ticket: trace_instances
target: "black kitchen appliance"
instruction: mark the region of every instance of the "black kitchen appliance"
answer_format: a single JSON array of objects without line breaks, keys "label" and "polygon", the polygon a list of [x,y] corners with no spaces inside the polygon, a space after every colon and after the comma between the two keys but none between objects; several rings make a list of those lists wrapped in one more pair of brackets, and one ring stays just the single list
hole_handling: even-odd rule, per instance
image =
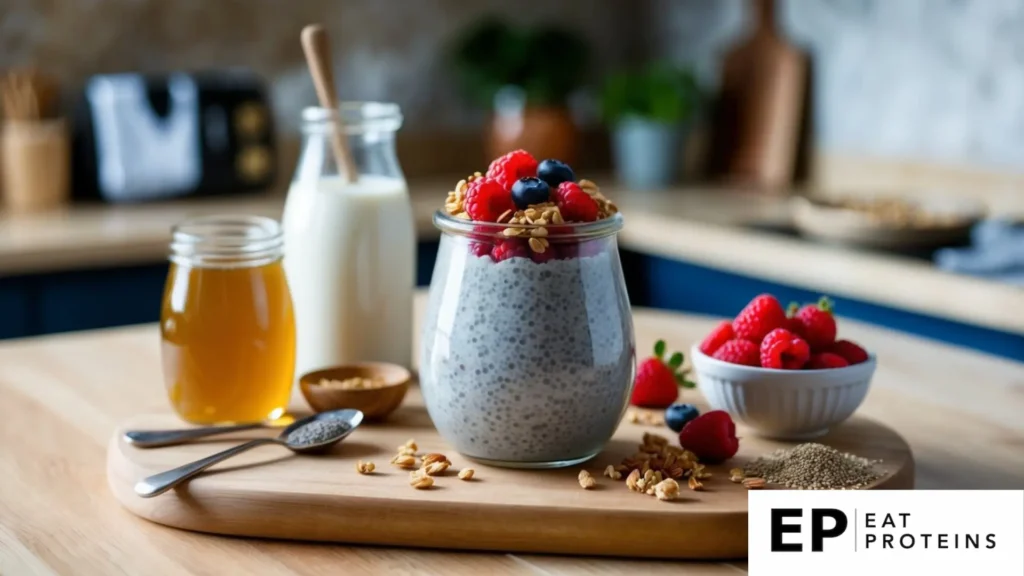
[{"label": "black kitchen appliance", "polygon": [[100,199],[110,202],[127,202],[250,192],[265,189],[275,181],[277,156],[271,110],[262,80],[252,72],[240,70],[175,73],[158,75],[124,74],[98,75],[89,79],[75,107],[73,118],[73,196],[77,199]]}]

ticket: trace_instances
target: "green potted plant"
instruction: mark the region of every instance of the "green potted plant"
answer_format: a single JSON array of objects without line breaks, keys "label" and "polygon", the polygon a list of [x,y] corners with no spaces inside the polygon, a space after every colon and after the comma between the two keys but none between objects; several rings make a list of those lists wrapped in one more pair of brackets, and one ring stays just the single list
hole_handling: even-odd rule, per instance
[{"label": "green potted plant", "polygon": [[639,70],[616,73],[607,78],[602,92],[602,107],[604,116],[611,129],[613,156],[617,175],[620,181],[633,189],[654,189],[667,187],[676,179],[682,160],[683,145],[691,123],[699,108],[700,92],[691,71],[662,64],[655,64]]},{"label": "green potted plant", "polygon": [[452,65],[466,95],[478,104],[494,111],[493,120],[488,131],[488,150],[492,158],[516,148],[524,148],[539,158],[558,158],[570,163],[574,159],[576,144],[576,129],[568,112],[567,98],[580,84],[585,76],[589,53],[586,43],[572,31],[557,27],[547,26],[530,29],[516,28],[496,19],[484,19],[457,37],[451,56]]}]

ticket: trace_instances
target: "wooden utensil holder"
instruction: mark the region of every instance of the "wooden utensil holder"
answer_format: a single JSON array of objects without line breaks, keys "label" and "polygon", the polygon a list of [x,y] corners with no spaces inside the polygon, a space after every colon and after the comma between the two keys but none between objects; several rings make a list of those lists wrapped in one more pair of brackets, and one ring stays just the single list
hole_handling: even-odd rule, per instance
[{"label": "wooden utensil holder", "polygon": [[3,201],[4,208],[13,214],[48,210],[65,204],[69,198],[70,140],[67,124],[63,119],[24,122],[10,121],[4,124],[0,137],[0,154]]}]

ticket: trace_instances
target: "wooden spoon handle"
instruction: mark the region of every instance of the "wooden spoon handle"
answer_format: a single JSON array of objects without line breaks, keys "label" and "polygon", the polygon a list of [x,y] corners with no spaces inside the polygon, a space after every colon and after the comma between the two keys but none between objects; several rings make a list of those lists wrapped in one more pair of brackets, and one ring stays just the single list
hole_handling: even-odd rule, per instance
[{"label": "wooden spoon handle", "polygon": [[[307,62],[321,107],[337,112],[338,107],[331,62],[329,39],[326,31],[321,24],[313,24],[305,27],[301,34],[301,41]],[[334,153],[341,177],[346,182],[353,182],[357,176],[357,170],[340,123],[331,131]],[[333,115],[330,121],[335,121]]]}]

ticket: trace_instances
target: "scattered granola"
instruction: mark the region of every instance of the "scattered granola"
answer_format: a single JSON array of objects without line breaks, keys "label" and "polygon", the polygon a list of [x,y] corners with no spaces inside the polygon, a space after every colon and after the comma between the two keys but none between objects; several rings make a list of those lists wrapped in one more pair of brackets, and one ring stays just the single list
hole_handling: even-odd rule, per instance
[{"label": "scattered granola", "polygon": [[417,489],[426,489],[432,487],[434,483],[434,481],[432,477],[426,474],[421,474],[420,471],[415,471],[410,473],[410,485]]},{"label": "scattered granola", "polygon": [[693,453],[676,446],[670,445],[668,439],[656,434],[644,433],[642,444],[638,448],[638,452],[624,459],[616,470],[624,474],[637,470],[642,476],[649,470],[658,471],[665,477],[680,480],[690,473],[698,463],[698,459]]},{"label": "scattered granola", "polygon": [[674,479],[669,478],[663,480],[654,486],[654,491],[655,495],[659,500],[668,501],[678,498],[680,488],[678,484]]},{"label": "scattered granola", "polygon": [[750,477],[752,478],[747,478],[742,481],[743,486],[749,489],[761,489],[766,485],[766,481],[762,478]]},{"label": "scattered granola", "polygon": [[618,480],[622,478],[621,472],[612,465],[608,465],[604,471],[603,475],[614,480]]},{"label": "scattered granola", "polygon": [[406,454],[397,454],[391,461],[391,463],[399,467],[408,469],[415,468],[416,464],[416,460],[414,456]]},{"label": "scattered granola", "polygon": [[356,465],[356,470],[361,474],[370,474],[375,470],[375,466],[373,462],[366,462],[359,460]]},{"label": "scattered granola", "polygon": [[596,480],[586,469],[581,470],[578,476],[578,481],[581,487],[585,489],[590,489],[596,486]]},{"label": "scattered granola", "polygon": [[745,477],[744,471],[740,468],[732,468],[729,472],[730,477],[730,481],[734,483],[738,483],[742,482]]},{"label": "scattered granola", "polygon": [[425,474],[432,476],[436,476],[442,474],[450,466],[450,462],[446,461],[437,461],[421,467]]},{"label": "scattered granola", "polygon": [[460,470],[458,474],[458,478],[462,480],[467,481],[471,480],[474,476],[475,471],[471,468],[465,468]]}]

